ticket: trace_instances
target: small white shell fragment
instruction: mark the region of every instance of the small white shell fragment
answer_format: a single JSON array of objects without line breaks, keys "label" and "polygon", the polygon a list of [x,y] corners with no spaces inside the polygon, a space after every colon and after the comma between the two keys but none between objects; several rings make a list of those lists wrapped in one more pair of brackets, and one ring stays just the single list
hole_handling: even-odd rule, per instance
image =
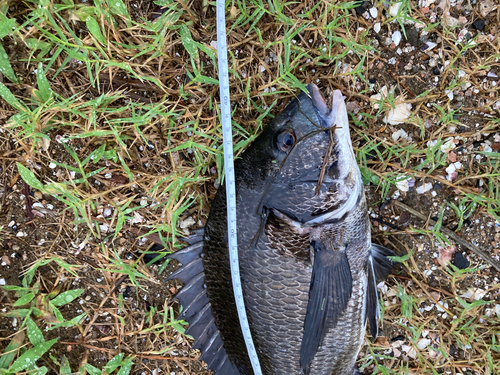
[{"label": "small white shell fragment", "polygon": [[134,217],[131,221],[131,224],[142,223],[144,221],[144,217],[141,215],[136,211],[134,213]]},{"label": "small white shell fragment", "polygon": [[436,0],[419,0],[419,6],[420,8],[427,7],[436,2],[434,1]]},{"label": "small white shell fragment", "polygon": [[394,141],[396,141],[401,138],[402,139],[406,139],[408,138],[408,134],[406,133],[404,129],[400,129],[398,130],[392,134],[392,137]]},{"label": "small white shell fragment", "polygon": [[[436,359],[440,357],[441,355],[442,354],[438,351],[431,348],[433,347],[429,348],[429,357],[433,359]],[[444,316],[448,314],[442,314],[444,319],[446,317]]]},{"label": "small white shell fragment", "polygon": [[395,44],[397,47],[400,43],[402,38],[402,35],[400,31],[398,30],[392,34],[392,40]]},{"label": "small white shell fragment", "polygon": [[375,32],[378,33],[379,33],[381,29],[381,25],[380,22],[378,22],[374,24],[374,28],[373,26]]},{"label": "small white shell fragment", "polygon": [[[438,312],[443,312],[445,311],[441,306],[440,308],[440,304],[436,304],[436,308]],[[448,309],[449,307],[448,303],[446,302],[445,301],[442,305],[444,308]]]},{"label": "small white shell fragment", "polygon": [[424,339],[426,338],[419,340],[417,344],[418,349],[421,350],[425,349],[427,346],[431,344],[431,340],[429,339]]},{"label": "small white shell fragment", "polygon": [[0,285],[6,285],[6,282],[4,278],[0,278]]},{"label": "small white shell fragment", "polygon": [[447,180],[452,181],[453,181],[457,178],[458,174],[456,171],[457,170],[462,168],[462,166],[461,162],[454,162],[456,163],[451,163],[446,169],[446,171],[448,174],[446,178]]},{"label": "small white shell fragment", "polygon": [[455,173],[456,168],[454,164],[455,163],[451,163],[446,169],[446,172],[449,174],[453,173],[454,171]]},{"label": "small white shell fragment", "polygon": [[437,46],[437,44],[433,42],[427,41],[429,42],[424,43],[427,45],[427,48],[424,50],[428,52],[431,50],[435,47]]},{"label": "small white shell fragment", "polygon": [[396,181],[396,186],[400,191],[407,192],[409,189],[409,181],[406,177],[405,179],[403,179]]},{"label": "small white shell fragment", "polygon": [[385,282],[382,282],[377,285],[377,289],[384,295],[387,293],[388,289],[388,287]]},{"label": "small white shell fragment", "polygon": [[389,14],[394,17],[397,16],[402,5],[402,2],[397,2],[399,3],[394,3],[394,4],[390,6],[389,10]]},{"label": "small white shell fragment", "polygon": [[369,12],[372,18],[376,19],[378,15],[378,11],[377,8],[373,7],[369,9]]},{"label": "small white shell fragment", "polygon": [[388,290],[386,294],[387,297],[393,297],[397,295],[397,291],[393,288],[392,288]]},{"label": "small white shell fragment", "polygon": [[447,139],[445,143],[440,146],[440,148],[441,152],[446,153],[447,153],[455,148],[456,146],[454,142],[454,138],[452,137],[451,137]]},{"label": "small white shell fragment", "polygon": [[51,162],[49,164],[49,168],[52,169],[56,168],[57,165],[55,163]]},{"label": "small white shell fragment", "polygon": [[416,188],[416,190],[418,194],[422,194],[432,189],[432,183],[426,183]]},{"label": "small white shell fragment", "polygon": [[486,291],[480,288],[476,288],[470,287],[466,292],[459,296],[461,297],[469,299],[479,300],[483,298],[485,296],[486,292]]},{"label": "small white shell fragment", "polygon": [[416,351],[412,346],[408,345],[402,345],[402,350],[407,353],[408,356],[414,359],[415,359],[417,355]]},{"label": "small white shell fragment", "polygon": [[379,104],[375,102],[381,101],[382,97],[387,97],[388,91],[387,86],[383,86],[380,90],[380,92],[371,96],[370,95],[370,100],[373,104],[373,108],[377,110],[378,109],[380,108]]},{"label": "small white shell fragment", "polygon": [[486,143],[481,143],[481,145],[483,149],[484,152],[491,152],[493,151],[491,147],[491,146]]},{"label": "small white shell fragment", "polygon": [[392,125],[396,125],[404,122],[410,117],[411,113],[411,104],[403,103],[395,104],[395,108],[391,108],[384,119],[384,122]]},{"label": "small white shell fragment", "polygon": [[179,225],[181,229],[184,229],[189,227],[196,223],[195,222],[195,221],[191,216],[186,219],[180,222]]}]

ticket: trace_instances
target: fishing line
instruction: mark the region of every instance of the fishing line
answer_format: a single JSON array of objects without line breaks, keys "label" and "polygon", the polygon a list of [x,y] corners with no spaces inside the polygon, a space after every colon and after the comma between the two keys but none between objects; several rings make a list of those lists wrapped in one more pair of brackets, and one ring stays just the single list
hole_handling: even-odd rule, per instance
[{"label": "fishing line", "polygon": [[236,200],[233,147],[230,104],[229,80],[228,75],[226,29],[225,14],[225,0],[216,0],[216,9],[217,42],[218,58],[220,99],[220,106],[223,136],[223,145],[226,187],[227,216],[228,234],[228,245],[230,260],[232,284],[240,325],[250,361],[255,375],[262,375],[259,361],[250,330],[243,297],[238,257],[237,236],[236,211]]}]

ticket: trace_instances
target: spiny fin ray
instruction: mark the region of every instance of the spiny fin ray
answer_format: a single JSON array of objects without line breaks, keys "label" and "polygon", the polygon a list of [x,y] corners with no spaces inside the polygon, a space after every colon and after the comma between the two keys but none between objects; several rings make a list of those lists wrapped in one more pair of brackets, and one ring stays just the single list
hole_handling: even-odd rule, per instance
[{"label": "spiny fin ray", "polygon": [[196,340],[192,348],[199,348],[202,353],[201,360],[207,362],[209,368],[217,375],[240,375],[240,373],[235,365],[229,360],[213,315],[212,308],[204,286],[205,282],[203,263],[201,256],[203,249],[203,230],[198,230],[194,235],[183,239],[191,245],[173,254],[168,255],[168,258],[178,260],[182,265],[180,268],[170,275],[167,280],[179,279],[184,283],[184,287],[180,290],[176,297],[184,308],[179,318],[185,320],[189,323],[189,327],[186,333],[192,336]]}]

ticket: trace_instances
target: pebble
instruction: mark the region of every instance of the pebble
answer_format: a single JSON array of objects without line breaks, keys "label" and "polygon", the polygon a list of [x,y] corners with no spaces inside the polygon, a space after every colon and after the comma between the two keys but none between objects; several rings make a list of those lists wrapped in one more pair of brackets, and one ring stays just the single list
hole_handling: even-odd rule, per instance
[{"label": "pebble", "polygon": [[483,20],[479,19],[480,20],[477,20],[472,24],[474,28],[480,31],[482,31],[483,30],[485,26],[485,22]]},{"label": "pebble", "polygon": [[497,8],[497,6],[494,2],[493,0],[481,0],[479,3],[480,9],[480,13],[482,17],[485,17],[491,12]]},{"label": "pebble", "polygon": [[418,44],[419,35],[419,31],[417,28],[413,27],[408,29],[407,29],[405,33],[406,35],[406,41],[411,45],[415,48]]},{"label": "pebble", "polygon": [[106,207],[103,212],[103,216],[106,217],[110,217],[112,213],[111,209],[108,207]]},{"label": "pebble", "polygon": [[459,24],[459,20],[453,17],[449,16],[445,17],[445,23],[449,28],[453,28],[458,26]]},{"label": "pebble", "polygon": [[398,222],[400,226],[406,223],[410,220],[411,216],[411,214],[410,213],[406,211],[402,211]]},{"label": "pebble", "polygon": [[3,266],[7,265],[7,266],[11,264],[9,257],[7,255],[3,255],[1,258],[1,265]]},{"label": "pebble", "polygon": [[[425,206],[426,206],[430,205],[431,201],[425,196],[421,196],[419,200],[420,200],[420,203],[424,205]],[[431,184],[430,184],[431,186],[433,185]],[[418,188],[416,189],[418,190]],[[418,193],[418,191],[416,192]]]},{"label": "pebble", "polygon": [[454,257],[453,259],[453,263],[456,267],[460,269],[464,269],[469,268],[470,264],[469,260],[466,259],[461,252],[457,252]]},{"label": "pebble", "polygon": [[429,52],[430,51],[435,47],[437,46],[437,44],[433,42],[428,41],[420,47],[420,49],[422,52],[425,51]]},{"label": "pebble", "polygon": [[359,112],[360,108],[360,106],[358,102],[356,101],[351,101],[346,104],[346,109],[348,113],[351,113],[356,114]]},{"label": "pebble", "polygon": [[355,10],[358,16],[362,16],[366,9],[369,4],[368,2],[363,2],[362,4],[355,8]]}]

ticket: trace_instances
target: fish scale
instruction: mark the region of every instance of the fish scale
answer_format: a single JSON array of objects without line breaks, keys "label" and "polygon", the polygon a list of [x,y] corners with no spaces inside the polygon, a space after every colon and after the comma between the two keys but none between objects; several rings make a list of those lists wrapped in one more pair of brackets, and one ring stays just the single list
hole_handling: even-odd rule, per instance
[{"label": "fish scale", "polygon": [[[326,105],[316,85],[308,85],[309,95],[302,93],[285,108],[263,131],[235,163],[238,240],[242,287],[250,328],[263,373],[267,375],[281,374],[285,375],[354,374],[357,354],[362,346],[367,320],[373,337],[377,336],[378,304],[376,282],[386,277],[393,264],[386,257],[393,254],[388,249],[371,245],[370,226],[360,173],[355,161],[350,138],[344,101],[339,91],[333,93],[331,108]],[[203,236],[198,233],[187,249],[170,256],[183,264],[170,278],[179,277],[187,285],[179,293],[179,302],[188,308],[183,313],[190,324],[196,347],[202,349],[202,358],[217,375],[253,374],[240,326],[233,294],[228,247],[226,199],[225,187],[221,185],[213,201]],[[316,188],[320,179],[321,186],[316,196]],[[325,155],[325,150],[332,150],[332,155]],[[199,256],[204,264],[200,270]],[[336,144],[329,148],[332,138]]]}]

